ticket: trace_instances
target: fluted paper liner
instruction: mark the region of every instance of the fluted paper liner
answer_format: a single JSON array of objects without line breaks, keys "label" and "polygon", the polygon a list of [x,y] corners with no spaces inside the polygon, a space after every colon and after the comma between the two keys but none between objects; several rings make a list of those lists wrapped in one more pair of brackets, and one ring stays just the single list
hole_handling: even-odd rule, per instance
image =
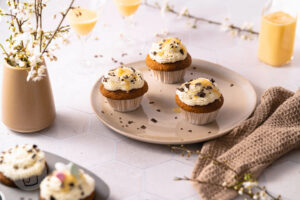
[{"label": "fluted paper liner", "polygon": [[121,100],[115,100],[107,98],[106,98],[111,107],[116,111],[123,112],[128,112],[136,110],[140,105],[142,100],[143,96],[138,97],[133,99]]},{"label": "fluted paper liner", "polygon": [[168,84],[177,83],[181,81],[182,81],[185,74],[185,69],[181,70],[173,71],[165,71],[151,70],[152,72],[153,77],[158,80],[164,83],[170,83]]},{"label": "fluted paper liner", "polygon": [[191,123],[197,125],[202,125],[207,124],[213,122],[216,118],[219,111],[219,109],[215,111],[208,113],[199,113],[189,112],[182,109],[184,115],[186,120]]}]

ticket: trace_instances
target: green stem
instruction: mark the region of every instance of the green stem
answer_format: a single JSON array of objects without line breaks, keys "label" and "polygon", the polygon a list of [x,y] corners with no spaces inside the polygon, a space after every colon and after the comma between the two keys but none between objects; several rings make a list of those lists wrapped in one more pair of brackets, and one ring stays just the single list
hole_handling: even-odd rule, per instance
[{"label": "green stem", "polygon": [[3,51],[7,56],[8,58],[9,56],[9,55],[6,51],[2,44],[0,42],[0,46]]}]

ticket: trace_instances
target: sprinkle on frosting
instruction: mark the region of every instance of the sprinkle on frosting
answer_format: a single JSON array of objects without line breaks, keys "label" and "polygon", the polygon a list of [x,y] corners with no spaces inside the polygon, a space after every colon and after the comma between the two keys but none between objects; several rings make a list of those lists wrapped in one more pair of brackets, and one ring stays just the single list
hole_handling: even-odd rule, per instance
[{"label": "sprinkle on frosting", "polygon": [[14,181],[29,178],[33,176],[37,176],[41,175],[46,166],[45,155],[36,145],[30,145],[26,144],[24,145],[18,145],[5,151],[0,154],[0,172],[6,177]]},{"label": "sprinkle on frosting", "polygon": [[40,186],[41,190],[41,197],[47,200],[54,200],[52,199],[59,200],[61,199],[66,200],[80,200],[85,198],[91,195],[95,189],[95,182],[93,178],[92,178],[82,170],[72,163],[65,165],[61,163],[56,163],[55,168],[57,169],[53,173],[45,178],[42,182]]},{"label": "sprinkle on frosting", "polygon": [[156,42],[152,44],[151,51],[150,49],[149,55],[152,60],[154,60],[159,63],[172,63],[183,60],[187,57],[187,52],[186,48],[184,44],[182,44],[180,40],[176,38],[168,38]]},{"label": "sprinkle on frosting", "polygon": [[199,78],[190,81],[183,84],[177,89],[176,93],[181,101],[186,104],[190,106],[195,106],[197,105],[202,106],[207,105],[214,102],[215,100],[220,99],[221,95],[221,94],[214,79]]},{"label": "sprinkle on frosting", "polygon": [[102,80],[102,84],[103,84],[105,89],[111,91],[115,91],[120,90],[128,92],[129,91],[133,89],[138,89],[143,87],[144,85],[144,79],[142,73],[138,70],[137,70],[132,67],[126,67],[122,66],[115,69],[113,69],[107,72],[104,76]]}]

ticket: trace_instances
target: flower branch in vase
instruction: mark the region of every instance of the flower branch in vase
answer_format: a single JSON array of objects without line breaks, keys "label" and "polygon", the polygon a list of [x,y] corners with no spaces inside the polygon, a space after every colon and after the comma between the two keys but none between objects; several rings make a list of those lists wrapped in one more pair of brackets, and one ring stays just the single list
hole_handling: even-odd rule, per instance
[{"label": "flower branch in vase", "polygon": [[26,68],[30,68],[28,75],[27,80],[40,81],[45,75],[44,54],[52,60],[56,60],[56,58],[49,49],[49,47],[53,40],[64,36],[69,30],[69,26],[61,26],[67,14],[72,7],[75,0],[71,1],[69,6],[65,12],[61,12],[62,18],[54,31],[43,31],[43,10],[47,5],[45,0],[30,0],[21,2],[18,0],[8,0],[7,3],[9,7],[9,11],[0,10],[0,16],[6,16],[11,18],[7,21],[11,34],[5,41],[7,45],[0,44],[0,46],[4,54],[4,58],[7,63],[13,67]]}]

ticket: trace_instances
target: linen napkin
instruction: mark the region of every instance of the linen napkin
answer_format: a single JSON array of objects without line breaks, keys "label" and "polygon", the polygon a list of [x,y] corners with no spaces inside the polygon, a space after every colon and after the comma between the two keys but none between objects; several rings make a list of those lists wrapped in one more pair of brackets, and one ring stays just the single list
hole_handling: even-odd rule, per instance
[{"label": "linen napkin", "polygon": [[[215,140],[205,143],[201,150],[201,154],[208,154],[219,161],[224,162],[236,171],[240,176],[248,172],[252,173],[255,177],[259,176],[265,168],[281,156],[290,151],[300,146],[300,89],[295,93],[280,87],[274,87],[265,91],[261,98],[260,104],[259,104],[251,117],[232,130],[227,135]],[[229,183],[233,181],[235,175],[232,171],[227,170],[223,167],[213,164],[210,160],[202,159],[199,156],[192,174],[193,179],[221,184],[225,182]],[[215,186],[204,184],[195,183],[196,188],[203,200],[228,200],[233,198],[238,194],[234,191]]]}]

